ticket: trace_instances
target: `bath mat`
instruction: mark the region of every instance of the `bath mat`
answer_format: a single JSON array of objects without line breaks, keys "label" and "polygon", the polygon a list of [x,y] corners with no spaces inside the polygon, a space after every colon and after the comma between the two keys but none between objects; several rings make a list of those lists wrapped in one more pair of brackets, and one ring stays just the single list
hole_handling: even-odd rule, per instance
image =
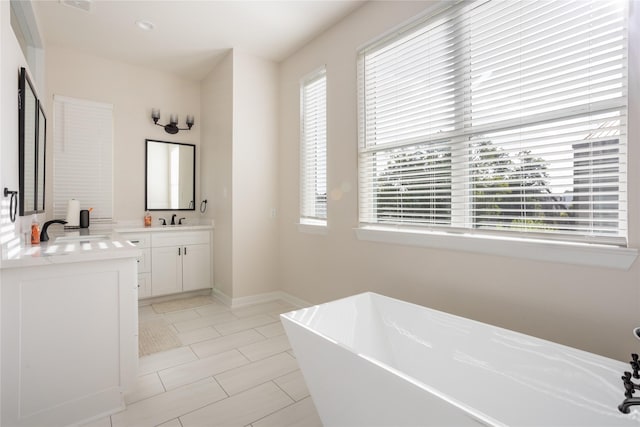
[{"label": "bath mat", "polygon": [[183,346],[181,342],[164,318],[158,319],[151,319],[147,321],[140,322],[139,327],[139,357]]},{"label": "bath mat", "polygon": [[210,296],[195,296],[195,297],[179,299],[158,303],[152,304],[153,309],[156,313],[160,314],[175,311],[183,310],[202,306],[205,305],[212,304],[216,301]]}]

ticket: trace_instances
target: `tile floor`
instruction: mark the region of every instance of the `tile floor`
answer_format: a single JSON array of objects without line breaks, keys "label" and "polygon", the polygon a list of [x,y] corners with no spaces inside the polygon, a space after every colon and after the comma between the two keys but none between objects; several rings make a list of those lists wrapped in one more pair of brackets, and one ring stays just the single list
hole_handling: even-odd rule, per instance
[{"label": "tile floor", "polygon": [[140,322],[157,317],[162,317],[171,324],[183,344],[182,347],[141,357],[139,361],[139,374],[136,385],[125,397],[127,406],[126,410],[90,423],[87,427],[118,427],[147,426],[180,427],[228,426],[255,427],[322,426],[278,316],[295,308],[282,300],[231,309],[212,299],[211,303],[200,307],[161,314],[156,313],[151,306],[139,307]]}]

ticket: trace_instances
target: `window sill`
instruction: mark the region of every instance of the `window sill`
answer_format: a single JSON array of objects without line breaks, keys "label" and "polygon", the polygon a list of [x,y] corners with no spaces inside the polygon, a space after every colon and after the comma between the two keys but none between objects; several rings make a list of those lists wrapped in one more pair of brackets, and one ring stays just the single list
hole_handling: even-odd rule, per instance
[{"label": "window sill", "polygon": [[639,251],[634,248],[625,248],[601,245],[530,240],[511,238],[457,234],[410,230],[380,227],[362,227],[354,229],[359,240],[470,252],[535,260],[601,267],[625,270],[629,269],[637,257]]},{"label": "window sill", "polygon": [[324,235],[328,234],[328,229],[326,221],[307,221],[298,223],[298,228],[299,232],[304,233],[311,234]]}]

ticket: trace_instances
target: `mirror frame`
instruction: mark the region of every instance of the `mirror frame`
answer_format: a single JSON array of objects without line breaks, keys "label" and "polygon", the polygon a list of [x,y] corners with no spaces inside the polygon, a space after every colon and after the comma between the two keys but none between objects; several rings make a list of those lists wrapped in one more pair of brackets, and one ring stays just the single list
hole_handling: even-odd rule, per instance
[{"label": "mirror frame", "polygon": [[[145,142],[145,211],[195,211],[196,180],[196,145],[192,144],[175,142],[150,139],[146,139]],[[192,195],[190,205],[188,208],[150,208],[148,198],[149,192],[148,188],[149,184],[149,142],[168,144],[192,147],[193,149],[193,155],[192,164],[193,168],[192,179]]]},{"label": "mirror frame", "polygon": [[[19,93],[19,173],[19,215],[22,216],[44,212],[44,163],[42,165],[42,177],[39,177],[39,160],[40,130],[39,121],[41,116],[46,129],[46,120],[42,107],[32,83],[25,68],[21,66],[18,83]],[[25,174],[28,170],[25,157],[26,151],[26,142],[27,132],[33,133],[33,163],[32,167],[33,175],[33,199],[26,210],[25,204],[28,200],[26,197],[25,187],[27,180]],[[35,104],[33,118],[26,117],[26,104],[25,100],[27,91],[33,96]],[[42,205],[38,205],[38,198],[39,178],[43,179],[42,192]],[[45,129],[42,136],[42,162],[44,162],[44,152],[46,135]],[[33,129],[27,129],[28,120],[33,122]]]},{"label": "mirror frame", "polygon": [[37,141],[36,150],[36,188],[35,195],[36,203],[35,205],[37,212],[45,212],[46,164],[46,116],[42,107],[42,103],[38,100]]}]

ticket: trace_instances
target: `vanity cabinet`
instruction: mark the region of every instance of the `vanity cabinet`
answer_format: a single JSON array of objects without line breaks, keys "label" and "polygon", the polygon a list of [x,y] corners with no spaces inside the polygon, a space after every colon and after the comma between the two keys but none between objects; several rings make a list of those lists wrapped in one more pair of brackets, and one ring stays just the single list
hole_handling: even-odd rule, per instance
[{"label": "vanity cabinet", "polygon": [[120,230],[119,232],[129,241],[138,247],[141,253],[138,259],[138,295],[139,299],[210,288],[212,288],[211,227],[202,229],[184,229],[176,228],[146,229],[142,231],[131,232]]},{"label": "vanity cabinet", "polygon": [[153,233],[151,253],[152,276],[151,295],[156,296],[207,288],[211,288],[211,280],[210,233],[206,231]]},{"label": "vanity cabinet", "polygon": [[[0,268],[1,286],[1,373],[2,377],[1,398],[1,425],[27,427],[76,425],[125,409],[123,394],[134,385],[137,374],[138,344],[135,253],[128,252],[125,258],[109,259],[114,253],[99,248],[96,255],[88,249],[79,254],[69,253],[48,264],[44,255],[39,259],[24,259],[24,267]],[[72,257],[94,259],[81,262],[68,262]]]}]

